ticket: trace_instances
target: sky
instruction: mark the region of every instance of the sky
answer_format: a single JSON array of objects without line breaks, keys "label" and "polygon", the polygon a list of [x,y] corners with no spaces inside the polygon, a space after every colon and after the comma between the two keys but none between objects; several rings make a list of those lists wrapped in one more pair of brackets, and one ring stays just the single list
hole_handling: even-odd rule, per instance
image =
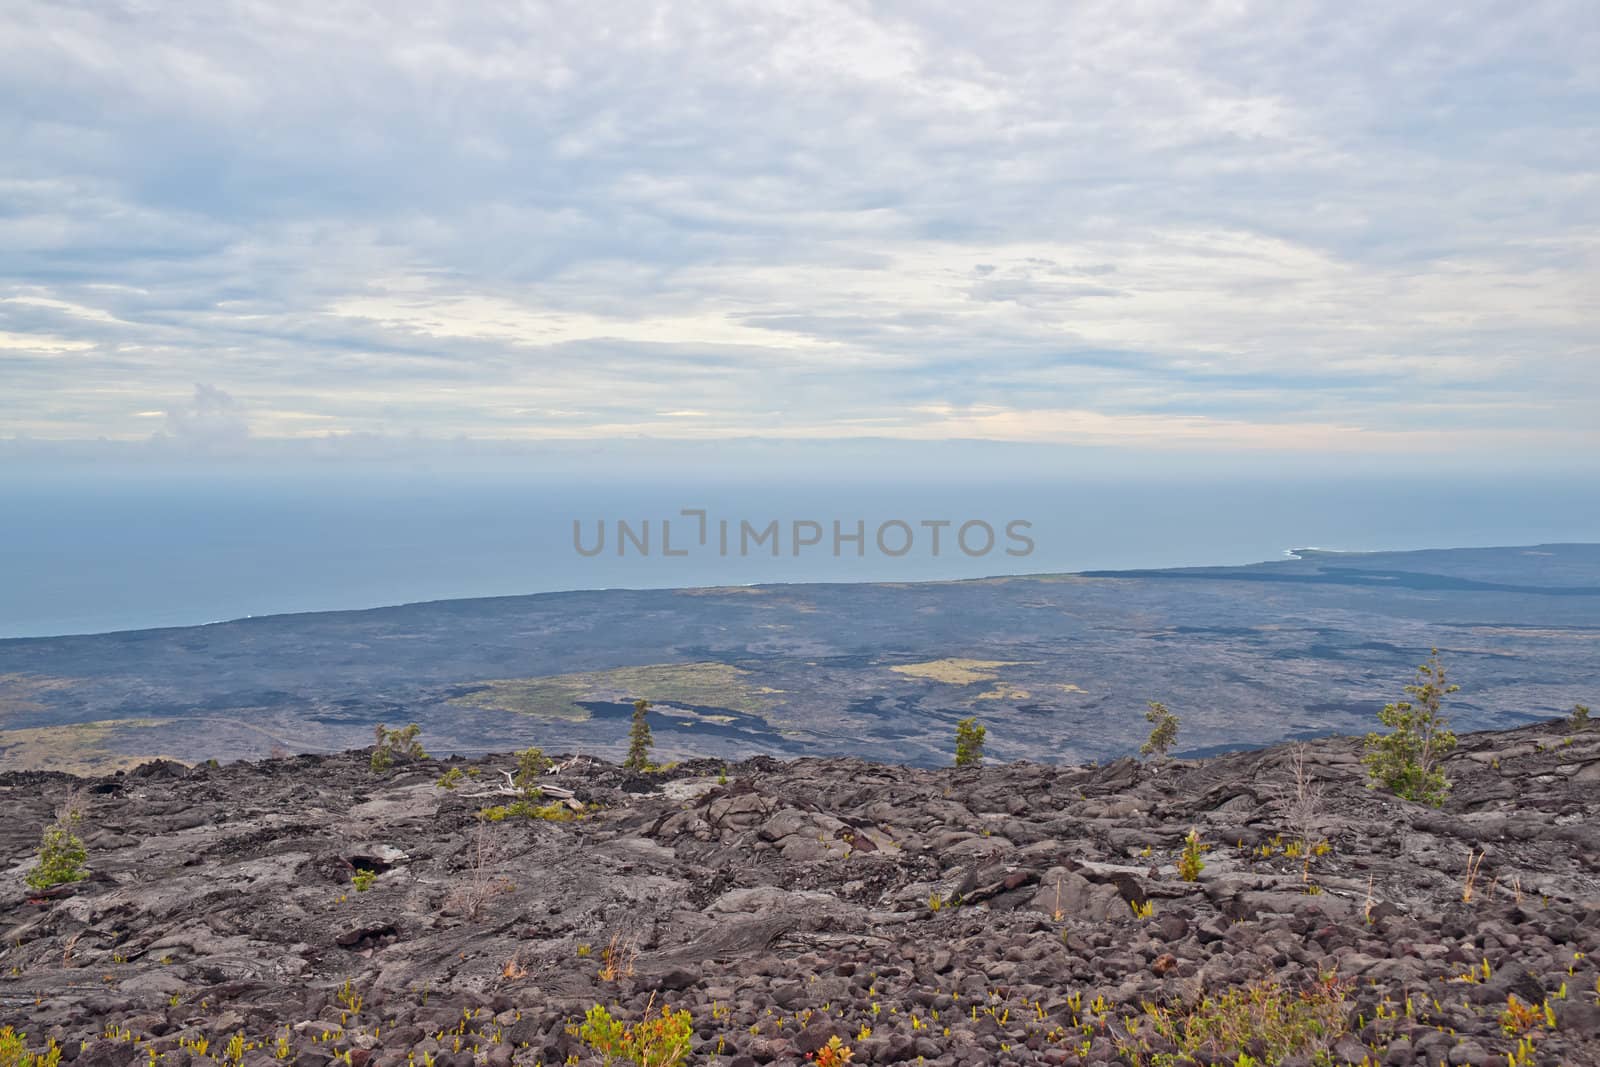
[{"label": "sky", "polygon": [[1533,468],[1594,465],[1600,365],[1600,6],[1589,0],[1422,3],[849,3],[631,3],[0,2],[0,463],[20,471],[65,459],[184,462],[233,457],[574,457],[624,445],[636,456],[862,456],[939,468],[949,455],[1075,455],[1133,467],[1238,462]]}]

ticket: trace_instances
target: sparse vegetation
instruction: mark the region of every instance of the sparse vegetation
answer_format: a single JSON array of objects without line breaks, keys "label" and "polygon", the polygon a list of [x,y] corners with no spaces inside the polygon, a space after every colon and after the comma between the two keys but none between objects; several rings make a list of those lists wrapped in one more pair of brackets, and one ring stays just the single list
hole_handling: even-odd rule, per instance
[{"label": "sparse vegetation", "polygon": [[1487,851],[1479,852],[1469,848],[1466,872],[1464,878],[1461,899],[1464,903],[1470,903],[1474,898],[1479,872]]},{"label": "sparse vegetation", "polygon": [[629,737],[629,748],[624,763],[625,767],[638,773],[644,773],[651,769],[650,751],[653,746],[653,739],[647,717],[651,705],[649,701],[641,698],[634,701],[632,720]]},{"label": "sparse vegetation", "polygon": [[632,937],[618,933],[612,935],[607,944],[602,950],[602,963],[597,975],[602,981],[613,982],[620,978],[633,976],[635,962],[639,956]]},{"label": "sparse vegetation", "polygon": [[1135,1067],[1173,1067],[1192,1063],[1245,1064],[1272,1067],[1295,1057],[1315,1063],[1330,1062],[1331,1049],[1350,1028],[1349,984],[1329,974],[1303,989],[1294,990],[1272,979],[1233,988],[1216,995],[1203,995],[1193,1005],[1145,1005],[1144,1014],[1130,1020],[1115,1042],[1117,1051]]},{"label": "sparse vegetation", "polygon": [[0,1067],[57,1067],[61,1057],[61,1051],[54,1039],[48,1039],[43,1051],[36,1053],[29,1050],[26,1039],[26,1033],[18,1033],[10,1026],[5,1026],[0,1032]]},{"label": "sparse vegetation", "polygon": [[366,892],[371,889],[377,879],[377,873],[373,870],[361,868],[354,871],[352,875],[352,885],[357,892]]},{"label": "sparse vegetation", "polygon": [[518,799],[507,805],[495,805],[480,810],[479,817],[490,822],[500,822],[510,818],[527,818],[553,822],[565,822],[577,820],[581,816],[565,803],[558,801],[540,805],[528,800]]},{"label": "sparse vegetation", "polygon": [[1153,726],[1147,739],[1140,748],[1140,753],[1145,756],[1165,757],[1176,740],[1180,723],[1179,717],[1174,714],[1161,702],[1149,701],[1145,717]]},{"label": "sparse vegetation", "polygon": [[837,1035],[833,1035],[824,1047],[818,1050],[815,1056],[815,1063],[820,1067],[839,1067],[853,1062],[853,1049],[843,1044],[842,1039]]},{"label": "sparse vegetation", "polygon": [[418,739],[421,731],[420,725],[413,723],[401,729],[391,730],[381,723],[375,727],[375,745],[370,761],[370,767],[376,773],[385,773],[393,767],[397,757],[409,761],[426,760],[429,756]]},{"label": "sparse vegetation", "polygon": [[1589,722],[1590,708],[1582,704],[1575,704],[1570,715],[1569,724],[1574,731],[1586,729]]},{"label": "sparse vegetation", "polygon": [[1314,854],[1319,854],[1317,832],[1321,817],[1323,790],[1308,770],[1306,745],[1295,744],[1291,759],[1292,787],[1286,803],[1288,820],[1296,839],[1293,843],[1296,858],[1302,859],[1302,880],[1309,882],[1311,860]]},{"label": "sparse vegetation", "polygon": [[1417,680],[1404,688],[1412,700],[1387,704],[1379,714],[1380,723],[1390,728],[1389,734],[1368,733],[1364,758],[1373,789],[1382,786],[1401,797],[1439,807],[1450,791],[1450,784],[1440,768],[1440,761],[1455,747],[1457,738],[1448,728],[1448,720],[1442,711],[1445,698],[1460,689],[1447,681],[1445,669],[1435,648],[1428,661],[1417,668]]},{"label": "sparse vegetation", "polygon": [[57,811],[55,820],[44,829],[36,865],[26,874],[25,881],[30,888],[41,891],[56,886],[85,880],[89,876],[85,866],[88,856],[84,843],[74,830],[83,818],[84,801],[81,792],[71,791]]},{"label": "sparse vegetation", "polygon": [[1202,843],[1197,829],[1191,828],[1184,840],[1184,846],[1178,862],[1178,873],[1184,881],[1197,881],[1205,865],[1203,856],[1206,846]]},{"label": "sparse vegetation", "polygon": [[532,747],[518,752],[518,767],[513,779],[513,784],[526,798],[535,799],[542,797],[543,793],[538,784],[539,778],[551,767],[551,760],[537,747]]},{"label": "sparse vegetation", "polygon": [[587,1012],[584,1023],[578,1028],[578,1036],[609,1065],[626,1062],[642,1067],[674,1067],[686,1061],[693,1032],[692,1020],[689,1011],[672,1012],[666,1005],[653,1019],[647,1011],[644,1020],[630,1026],[615,1020],[604,1006],[595,1005]]},{"label": "sparse vegetation", "polygon": [[466,882],[452,891],[445,904],[449,909],[460,913],[470,920],[477,920],[489,898],[514,888],[509,881],[494,878],[492,871],[500,856],[500,845],[484,821],[480,821],[475,831],[470,856],[470,866]]},{"label": "sparse vegetation", "polygon": [[958,721],[956,728],[955,765],[959,767],[981,765],[984,755],[984,747],[987,729],[972,716]]},{"label": "sparse vegetation", "polygon": [[465,777],[460,768],[452,767],[436,782],[436,787],[448,790],[454,790]]}]

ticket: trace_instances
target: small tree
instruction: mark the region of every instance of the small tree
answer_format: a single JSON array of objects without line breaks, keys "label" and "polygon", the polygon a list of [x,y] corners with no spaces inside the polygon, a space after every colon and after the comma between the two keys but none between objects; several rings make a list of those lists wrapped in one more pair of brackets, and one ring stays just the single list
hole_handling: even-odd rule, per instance
[{"label": "small tree", "polygon": [[538,778],[551,766],[551,761],[545,756],[540,748],[531,747],[518,753],[518,768],[512,783],[527,799],[539,799],[544,795],[538,784]]},{"label": "small tree", "polygon": [[1140,750],[1141,755],[1164,757],[1176,740],[1180,722],[1179,717],[1174,714],[1161,702],[1149,701],[1145,717],[1152,725],[1152,730]]},{"label": "small tree", "polygon": [[1439,807],[1450,790],[1450,784],[1440,768],[1440,762],[1455,747],[1457,738],[1448,728],[1448,720],[1441,710],[1445,697],[1459,690],[1459,685],[1449,684],[1436,648],[1427,662],[1418,667],[1416,682],[1403,687],[1412,700],[1387,704],[1379,714],[1380,723],[1390,728],[1390,734],[1368,733],[1363,760],[1369,771],[1369,788],[1385,787],[1401,797]]},{"label": "small tree", "polygon": [[82,793],[71,791],[58,811],[55,820],[44,828],[37,863],[25,877],[26,885],[36,890],[44,890],[57,885],[81,881],[90,877],[84,865],[87,861],[87,851],[83,842],[74,831],[74,827],[81,821],[83,808]]},{"label": "small tree", "polygon": [[984,755],[986,728],[977,721],[976,717],[969,717],[958,721],[956,729],[955,763],[956,767],[981,765]]},{"label": "small tree", "polygon": [[1590,708],[1582,704],[1575,704],[1571,713],[1570,724],[1574,731],[1582,730],[1586,728],[1589,722]]},{"label": "small tree", "polygon": [[82,881],[89,876],[84,867],[88,856],[83,842],[66,824],[54,823],[44,829],[37,865],[26,875],[26,883],[31,889],[42,890],[61,884]]},{"label": "small tree", "polygon": [[381,723],[375,727],[375,747],[370,760],[370,767],[376,773],[384,773],[394,766],[396,755],[410,761],[427,759],[428,755],[418,739],[421,729],[419,724],[412,723],[401,729],[391,730]]},{"label": "small tree", "polygon": [[651,705],[649,701],[641,698],[634,701],[629,747],[624,763],[625,768],[642,773],[651,769],[650,752],[653,745],[652,733],[647,720],[647,714]]}]

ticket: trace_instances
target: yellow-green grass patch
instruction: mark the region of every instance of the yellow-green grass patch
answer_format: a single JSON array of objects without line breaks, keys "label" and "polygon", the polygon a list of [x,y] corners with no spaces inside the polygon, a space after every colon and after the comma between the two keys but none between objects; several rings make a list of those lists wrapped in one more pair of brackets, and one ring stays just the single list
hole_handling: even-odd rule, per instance
[{"label": "yellow-green grass patch", "polygon": [[906,676],[955,685],[967,685],[998,680],[998,669],[1010,666],[1018,666],[1018,662],[981,660],[962,658],[946,658],[918,663],[890,666],[889,670]]},{"label": "yellow-green grass patch", "polygon": [[[138,753],[137,732],[165,726],[173,721],[165,719],[109,719],[73,724],[0,731],[0,769],[11,771],[51,771],[80,775],[102,775],[129,769],[158,758],[177,759],[153,750]],[[114,751],[113,743],[119,741],[136,750],[133,754]]]}]

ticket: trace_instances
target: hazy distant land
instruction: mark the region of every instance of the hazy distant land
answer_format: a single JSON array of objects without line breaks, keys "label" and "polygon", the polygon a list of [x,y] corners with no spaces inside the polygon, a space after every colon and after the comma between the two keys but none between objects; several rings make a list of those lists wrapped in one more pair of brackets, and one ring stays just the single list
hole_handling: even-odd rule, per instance
[{"label": "hazy distant land", "polygon": [[1600,544],[1349,554],[1304,549],[1298,558],[1249,566],[1009,577],[957,582],[778,585],[707,589],[579,592],[437,602],[361,611],[260,617],[205,626],[0,642],[0,768],[107,769],[161,754],[188,761],[258,757],[277,751],[332,751],[366,743],[375,722],[419,722],[432,752],[503,750],[532,743],[550,750],[618,754],[632,699],[652,699],[660,755],[849,754],[916,763],[944,762],[955,720],[976,713],[989,725],[992,755],[1052,762],[1112,757],[1130,751],[1144,732],[1144,701],[1162,699],[1184,719],[1180,746],[1191,752],[1266,743],[1288,737],[1364,731],[1435,644],[1460,686],[1454,716],[1462,729],[1507,726],[1563,713],[1576,701],[1595,702],[1600,644]]}]

